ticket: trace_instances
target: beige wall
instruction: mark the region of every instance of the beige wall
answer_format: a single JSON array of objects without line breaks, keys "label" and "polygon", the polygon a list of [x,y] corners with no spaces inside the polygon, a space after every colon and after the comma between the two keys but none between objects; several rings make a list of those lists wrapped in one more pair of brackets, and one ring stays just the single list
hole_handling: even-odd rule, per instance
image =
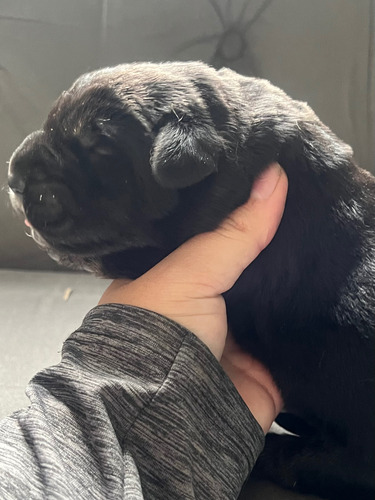
[{"label": "beige wall", "polygon": [[[183,50],[178,47],[202,37],[223,31],[209,0],[0,0],[0,165],[0,185],[6,185],[6,161],[23,137],[40,125],[51,103],[80,73],[101,66],[136,60],[201,59],[209,62],[215,51],[215,41],[197,44]],[[342,138],[353,146],[357,160],[364,167],[375,171],[374,132],[375,77],[374,72],[374,0],[273,0],[247,32],[247,53],[230,66],[243,73],[253,73],[269,79],[295,97],[308,102],[322,119]],[[0,193],[0,267],[53,268],[53,263],[24,235],[22,223],[14,218],[8,206],[6,193],[3,189]],[[261,0],[250,0],[246,13],[241,17],[243,26],[262,4]],[[232,0],[232,13],[227,12],[227,27],[231,16],[236,19],[244,1]],[[226,0],[215,0],[225,11]]]}]

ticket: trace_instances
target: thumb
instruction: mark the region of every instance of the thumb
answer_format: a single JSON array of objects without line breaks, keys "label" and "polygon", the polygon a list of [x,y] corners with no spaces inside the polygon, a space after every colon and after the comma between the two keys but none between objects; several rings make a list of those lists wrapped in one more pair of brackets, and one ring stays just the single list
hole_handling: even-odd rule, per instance
[{"label": "thumb", "polygon": [[[189,240],[167,257],[169,271],[176,272],[180,271],[185,278],[190,275],[189,281],[197,283],[207,287],[208,293],[214,295],[221,294],[231,288],[242,272],[259,254],[271,241],[276,232],[283,214],[288,185],[287,176],[279,164],[273,163],[256,179],[249,200],[233,212],[215,231],[198,235]],[[179,265],[183,262],[184,266]]]}]

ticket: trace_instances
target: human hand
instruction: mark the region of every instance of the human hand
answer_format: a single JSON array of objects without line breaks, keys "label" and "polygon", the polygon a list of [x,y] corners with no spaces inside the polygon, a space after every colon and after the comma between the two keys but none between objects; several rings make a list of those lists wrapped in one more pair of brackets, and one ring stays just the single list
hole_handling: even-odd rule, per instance
[{"label": "human hand", "polygon": [[114,280],[105,292],[99,303],[121,303],[145,308],[166,316],[189,329],[203,341],[222,364],[232,381],[262,427],[265,432],[269,427],[282,406],[281,398],[267,370],[257,360],[235,348],[235,344],[227,339],[228,328],[225,303],[222,294],[231,288],[242,272],[270,242],[275,234],[283,213],[287,190],[287,176],[278,164],[272,164],[255,182],[249,200],[230,215],[215,231],[198,235],[188,241],[135,281],[121,280]]}]

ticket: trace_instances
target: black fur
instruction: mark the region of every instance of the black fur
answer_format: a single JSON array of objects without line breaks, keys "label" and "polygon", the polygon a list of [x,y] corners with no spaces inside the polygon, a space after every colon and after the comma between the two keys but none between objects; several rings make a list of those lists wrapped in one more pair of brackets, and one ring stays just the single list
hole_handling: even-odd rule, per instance
[{"label": "black fur", "polygon": [[43,127],[23,142],[11,159],[9,179],[14,204],[24,211],[37,241],[60,262],[111,277],[137,277],[189,237],[216,227],[224,217],[248,198],[254,178],[272,161],[278,160],[288,174],[289,190],[285,214],[274,240],[250,266],[226,296],[230,324],[238,343],[268,365],[282,393],[288,411],[304,421],[291,427],[302,432],[300,437],[270,435],[256,472],[289,488],[333,499],[373,499],[375,470],[374,391],[375,269],[375,179],[352,162],[352,150],[323,125],[307,105],[293,100],[265,80],[243,77],[227,69],[217,71],[201,63],[145,64],[112,67],[82,76],[56,102]]}]

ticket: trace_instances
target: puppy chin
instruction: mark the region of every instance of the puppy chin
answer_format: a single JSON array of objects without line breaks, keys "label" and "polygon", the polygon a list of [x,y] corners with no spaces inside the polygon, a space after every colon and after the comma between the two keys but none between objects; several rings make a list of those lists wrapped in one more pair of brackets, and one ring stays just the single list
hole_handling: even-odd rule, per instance
[{"label": "puppy chin", "polygon": [[62,266],[77,270],[85,271],[102,276],[103,273],[99,258],[91,257],[83,257],[78,255],[61,252],[48,243],[38,231],[29,223],[27,224],[29,231],[25,233],[34,240],[40,249],[46,252],[50,258]]},{"label": "puppy chin", "polygon": [[32,238],[41,249],[47,251],[50,255],[53,260],[57,260],[57,258],[54,258],[50,253],[50,251],[54,252],[53,251],[50,246],[47,242],[35,228],[25,219],[25,224],[29,230],[25,232],[28,236]]},{"label": "puppy chin", "polygon": [[82,257],[75,255],[69,255],[60,253],[54,249],[49,247],[45,249],[50,257],[59,264],[63,266],[74,270],[81,271],[85,271],[91,273],[93,273],[98,276],[102,277],[106,276],[102,269],[101,262],[99,258],[89,257]]}]

